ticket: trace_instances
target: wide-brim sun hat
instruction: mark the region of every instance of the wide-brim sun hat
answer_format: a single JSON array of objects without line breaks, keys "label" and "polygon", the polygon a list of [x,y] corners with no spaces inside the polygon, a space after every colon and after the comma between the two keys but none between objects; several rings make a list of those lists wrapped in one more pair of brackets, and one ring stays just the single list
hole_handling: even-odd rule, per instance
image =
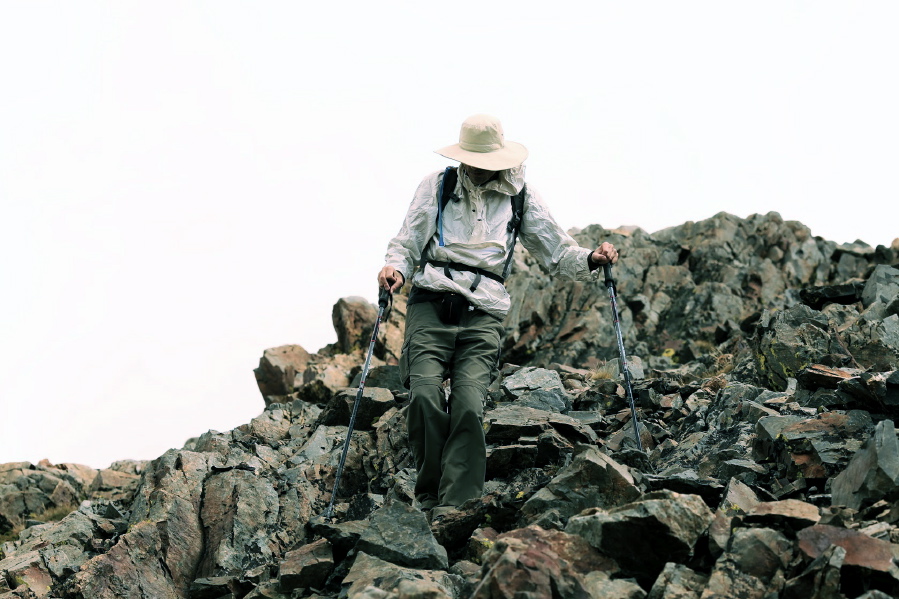
[{"label": "wide-brim sun hat", "polygon": [[477,114],[466,119],[462,125],[458,143],[434,151],[446,157],[477,168],[493,171],[505,170],[519,166],[528,156],[528,150],[520,143],[505,140],[501,122],[495,117],[484,114]]}]

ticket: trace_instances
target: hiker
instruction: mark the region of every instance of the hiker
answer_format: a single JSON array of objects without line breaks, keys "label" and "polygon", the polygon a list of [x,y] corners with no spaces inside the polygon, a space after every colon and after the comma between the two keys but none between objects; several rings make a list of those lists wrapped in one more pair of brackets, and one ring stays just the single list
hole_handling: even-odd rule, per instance
[{"label": "hiker", "polygon": [[[435,151],[439,154],[461,163],[459,168],[431,174],[420,183],[399,233],[389,242],[385,265],[377,276],[381,288],[396,292],[412,277],[408,298],[405,337],[400,360],[400,374],[412,397],[406,413],[408,436],[417,469],[416,498],[432,519],[438,519],[470,498],[481,497],[485,481],[486,447],[482,421],[487,388],[497,374],[503,335],[503,320],[510,307],[510,298],[503,284],[510,267],[516,235],[527,250],[555,276],[570,280],[593,281],[593,272],[603,264],[617,262],[618,254],[613,245],[605,241],[594,251],[581,247],[557,225],[537,192],[525,183],[523,162],[529,154],[523,145],[505,140],[500,120],[488,115],[474,115],[463,122],[458,143]],[[443,386],[443,380],[450,377],[451,393],[447,403]]]}]

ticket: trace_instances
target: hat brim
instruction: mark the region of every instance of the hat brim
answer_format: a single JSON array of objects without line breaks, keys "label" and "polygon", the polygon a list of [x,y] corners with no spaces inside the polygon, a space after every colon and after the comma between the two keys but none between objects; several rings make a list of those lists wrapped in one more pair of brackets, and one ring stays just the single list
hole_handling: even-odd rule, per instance
[{"label": "hat brim", "polygon": [[516,142],[506,141],[503,148],[489,152],[473,152],[462,149],[458,143],[434,151],[443,156],[477,168],[493,171],[505,170],[521,165],[528,156],[528,151],[523,145]]}]

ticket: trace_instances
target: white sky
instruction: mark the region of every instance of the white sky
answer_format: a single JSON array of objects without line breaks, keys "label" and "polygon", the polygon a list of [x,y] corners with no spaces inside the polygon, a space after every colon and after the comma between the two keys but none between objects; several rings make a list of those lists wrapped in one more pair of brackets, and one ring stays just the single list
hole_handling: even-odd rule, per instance
[{"label": "white sky", "polygon": [[558,2],[196,2],[0,2],[0,461],[73,461],[103,468],[117,458],[151,459],[208,429],[226,430],[248,421],[265,406],[251,374],[264,348],[297,342],[312,352],[335,340],[330,309],[340,296],[376,297],[375,276],[421,177],[448,164],[432,150],[457,141],[459,125],[470,113],[489,112],[502,118],[508,138],[529,146],[528,181],[541,192],[562,227],[635,224],[651,231],[727,211],[742,217],[774,210],[829,239],[889,245],[898,234],[899,150],[899,4],[892,2]]}]

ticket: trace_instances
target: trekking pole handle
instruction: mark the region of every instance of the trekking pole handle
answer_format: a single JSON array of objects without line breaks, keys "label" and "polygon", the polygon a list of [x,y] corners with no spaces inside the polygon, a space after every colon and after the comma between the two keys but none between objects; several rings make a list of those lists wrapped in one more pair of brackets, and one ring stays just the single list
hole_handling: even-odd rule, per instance
[{"label": "trekking pole handle", "polygon": [[379,291],[379,295],[378,302],[379,307],[386,308],[389,302],[391,294],[389,290],[381,288]]},{"label": "trekking pole handle", "polygon": [[614,284],[614,280],[612,276],[611,263],[607,263],[603,264],[603,270],[605,278],[605,284],[607,287]]}]

